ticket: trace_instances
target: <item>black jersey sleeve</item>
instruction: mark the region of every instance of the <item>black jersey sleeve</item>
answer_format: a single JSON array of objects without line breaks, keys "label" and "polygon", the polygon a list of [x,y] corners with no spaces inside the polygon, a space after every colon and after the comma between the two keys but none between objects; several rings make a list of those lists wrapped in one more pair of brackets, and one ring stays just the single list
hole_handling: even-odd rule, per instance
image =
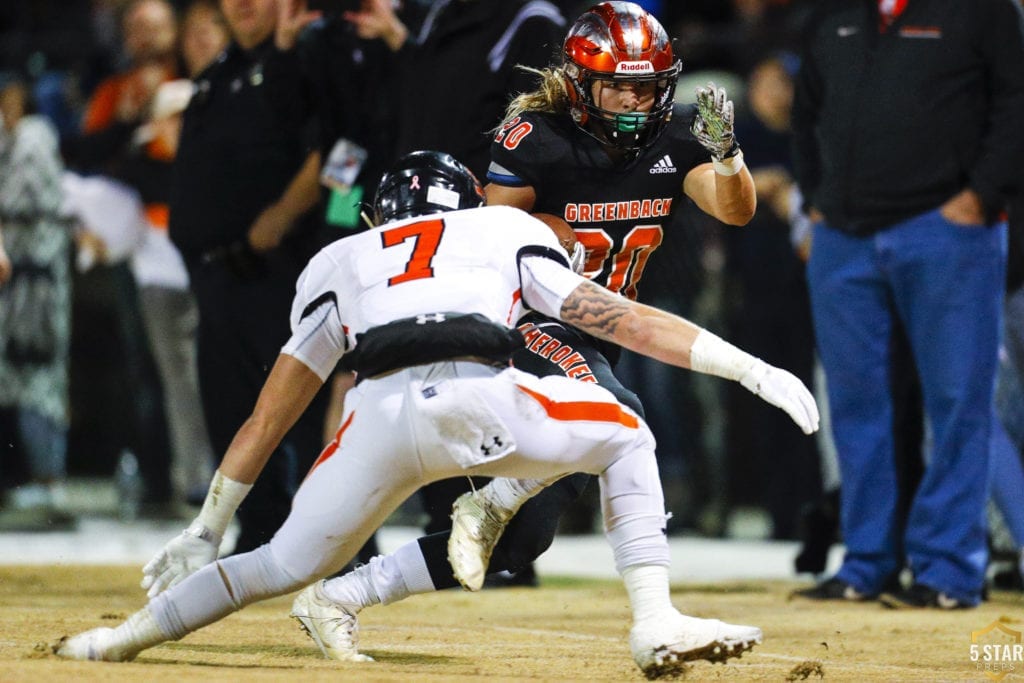
[{"label": "black jersey sleeve", "polygon": [[499,130],[491,144],[491,163],[487,173],[487,179],[496,184],[514,187],[539,187],[545,184],[545,170],[564,154],[566,143],[563,137],[558,136],[551,130],[552,118],[556,114],[542,114],[527,112],[507,123]]}]

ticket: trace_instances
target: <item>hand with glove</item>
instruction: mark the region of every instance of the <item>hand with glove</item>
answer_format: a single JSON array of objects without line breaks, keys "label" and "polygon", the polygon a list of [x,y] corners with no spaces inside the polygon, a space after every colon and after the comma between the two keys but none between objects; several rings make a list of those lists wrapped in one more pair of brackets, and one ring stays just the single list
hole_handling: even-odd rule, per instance
[{"label": "hand with glove", "polygon": [[185,578],[216,559],[221,537],[205,527],[194,523],[169,542],[144,566],[141,587],[147,590],[147,595],[150,599],[180,582]]},{"label": "hand with glove", "polygon": [[697,113],[691,127],[691,132],[699,143],[710,152],[716,171],[722,175],[734,175],[742,166],[742,153],[736,141],[734,131],[734,104],[728,98],[724,89],[709,81],[706,87],[697,87],[696,92]]},{"label": "hand with glove", "polygon": [[787,371],[770,365],[720,338],[707,330],[701,329],[690,347],[690,366],[693,370],[737,381],[747,389],[767,402],[785,411],[806,435],[818,431],[820,418],[814,397],[802,381]]},{"label": "hand with glove", "polygon": [[785,411],[806,435],[818,431],[820,417],[814,397],[801,380],[787,371],[757,360],[751,368],[739,378],[739,383],[745,388],[768,403]]},{"label": "hand with glove", "polygon": [[216,560],[220,543],[234,513],[253,485],[245,484],[223,475],[219,469],[214,475],[201,511],[195,520],[182,532],[163,547],[143,568],[144,576],[140,585],[151,599],[165,590],[177,584],[204,566]]}]

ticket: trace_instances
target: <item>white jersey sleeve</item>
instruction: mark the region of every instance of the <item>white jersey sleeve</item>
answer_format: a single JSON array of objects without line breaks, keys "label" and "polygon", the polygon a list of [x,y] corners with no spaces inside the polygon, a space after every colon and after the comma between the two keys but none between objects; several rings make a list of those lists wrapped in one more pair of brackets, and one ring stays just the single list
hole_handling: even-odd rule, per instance
[{"label": "white jersey sleeve", "polygon": [[298,280],[290,318],[292,335],[280,351],[298,359],[325,381],[347,349],[347,341],[340,317],[337,292],[331,288],[331,279],[338,269],[328,254],[321,252],[307,266]]},{"label": "white jersey sleeve", "polygon": [[555,318],[559,318],[562,305],[567,296],[581,284],[587,280],[556,260],[540,255],[525,255],[520,259],[519,267],[523,301],[528,308]]}]

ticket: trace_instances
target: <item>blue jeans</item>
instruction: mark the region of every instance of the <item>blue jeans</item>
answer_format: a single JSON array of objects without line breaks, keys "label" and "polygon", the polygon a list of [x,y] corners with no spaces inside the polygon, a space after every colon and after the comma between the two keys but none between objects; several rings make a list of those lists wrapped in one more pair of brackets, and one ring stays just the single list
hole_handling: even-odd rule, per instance
[{"label": "blue jeans", "polygon": [[934,435],[933,449],[909,512],[903,545],[916,581],[971,605],[979,602],[987,560],[985,505],[988,498],[994,381],[997,361],[1006,256],[1006,224],[989,227],[953,225],[936,210],[910,219],[868,237],[855,237],[821,224],[814,227],[812,252],[807,272],[818,347],[827,379],[833,432],[838,453],[842,482],[841,521],[847,553],[837,577],[863,592],[877,594],[887,578],[902,567],[898,551],[896,465],[894,461],[889,339],[897,316],[906,330],[922,385],[926,413]]},{"label": "blue jeans", "polygon": [[1017,547],[1024,547],[1024,461],[1021,454],[1024,449],[1024,386],[1018,364],[1024,359],[1020,355],[1024,323],[1024,288],[1020,288],[1008,294],[1004,309],[1004,328],[1003,341],[997,373],[995,398],[996,416],[994,425],[991,469],[992,489],[992,498],[1003,518]]}]

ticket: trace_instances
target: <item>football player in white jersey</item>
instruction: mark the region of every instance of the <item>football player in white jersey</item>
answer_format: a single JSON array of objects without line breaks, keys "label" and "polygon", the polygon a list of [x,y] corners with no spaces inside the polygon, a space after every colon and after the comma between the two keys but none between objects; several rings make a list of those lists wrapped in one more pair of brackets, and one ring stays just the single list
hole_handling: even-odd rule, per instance
[{"label": "football player in white jersey", "polygon": [[[537,90],[515,97],[494,140],[486,190],[489,205],[504,204],[562,220],[578,246],[585,246],[580,272],[592,282],[634,300],[647,263],[664,239],[678,239],[679,222],[668,223],[687,199],[722,222],[740,225],[752,216],[756,203],[753,184],[733,132],[733,106],[721,88],[700,88],[696,105],[675,105],[674,93],[681,66],[667,33],[655,17],[633,2],[602,2],[580,14],[563,41],[561,65],[544,70]],[[354,641],[359,611],[367,607],[461,584],[473,591],[484,584],[485,575],[503,571],[520,572],[552,544],[561,514],[577,499],[594,476],[579,471],[554,482],[536,480],[511,483],[498,479],[456,498],[451,515],[453,529],[425,535],[342,576],[326,580],[311,593],[334,601],[334,618],[311,622],[311,635],[328,657],[349,659],[358,655]],[[538,376],[563,375],[604,387],[640,416],[645,414],[638,396],[621,383],[612,371],[621,350],[616,344],[533,310],[518,322],[527,344],[512,357],[514,366]],[[309,612],[310,594],[302,593],[292,611],[300,618]],[[440,482],[450,491],[466,480]]]},{"label": "football player in white jersey", "polygon": [[[403,157],[382,180],[374,203],[380,227],[335,242],[316,255],[299,279],[292,315],[292,334],[271,372],[250,418],[239,430],[218,468],[199,516],[144,568],[143,586],[150,589],[151,602],[115,628],[97,628],[61,640],[53,649],[63,658],[122,662],[157,644],[182,637],[253,602],[292,592],[341,568],[395,508],[424,483],[461,475],[551,478],[581,470],[599,476],[608,538],[634,610],[630,644],[635,661],[649,677],[679,673],[685,660],[722,661],[760,643],[761,629],[681,615],[669,601],[667,538],[661,531],[666,519],[651,435],[643,421],[600,386],[560,377],[539,378],[509,367],[508,358],[524,342],[513,326],[525,307],[558,317],[594,335],[668,363],[735,380],[786,412],[806,433],[816,430],[819,416],[813,397],[798,379],[755,358],[685,320],[612,294],[569,270],[567,255],[550,228],[516,208],[482,207],[484,196],[477,178],[449,155],[420,151]],[[349,353],[359,381],[346,399],[342,424],[297,491],[290,516],[268,544],[248,553],[217,560],[217,548],[231,518],[281,437],[300,415],[339,359]]]}]

